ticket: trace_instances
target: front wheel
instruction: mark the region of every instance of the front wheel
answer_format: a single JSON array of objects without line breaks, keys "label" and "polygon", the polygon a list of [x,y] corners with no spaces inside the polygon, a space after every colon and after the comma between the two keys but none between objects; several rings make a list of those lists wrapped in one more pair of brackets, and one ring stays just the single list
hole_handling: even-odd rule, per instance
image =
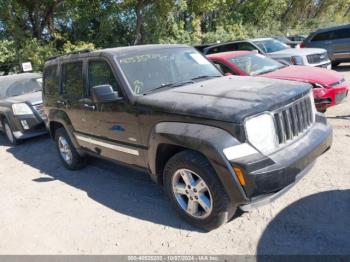
[{"label": "front wheel", "polygon": [[223,187],[214,170],[206,158],[200,154],[192,151],[184,151],[177,154],[170,159],[166,165],[164,172],[164,184],[165,190],[172,204],[175,208],[178,214],[188,222],[193,225],[207,231],[217,228],[228,221],[232,216],[236,210],[231,203]]},{"label": "front wheel", "polygon": [[15,137],[11,128],[7,120],[6,119],[2,121],[4,122],[2,123],[5,134],[6,137],[9,143],[14,146],[18,144],[19,144],[20,140],[16,139],[16,137]]},{"label": "front wheel", "polygon": [[65,129],[63,128],[59,128],[55,133],[55,140],[57,149],[59,153],[59,155],[64,165],[67,169],[73,170],[77,170],[82,168],[85,167],[86,163],[86,159],[80,156],[76,150],[69,137]]}]

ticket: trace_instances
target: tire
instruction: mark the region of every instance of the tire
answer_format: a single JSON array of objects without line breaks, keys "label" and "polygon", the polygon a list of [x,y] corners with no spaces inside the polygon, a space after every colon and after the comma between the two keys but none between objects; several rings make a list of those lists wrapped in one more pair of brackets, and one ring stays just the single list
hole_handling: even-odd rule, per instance
[{"label": "tire", "polygon": [[331,62],[332,68],[336,68],[340,63],[341,62]]},{"label": "tire", "polygon": [[[206,231],[210,231],[220,226],[228,221],[232,217],[236,210],[233,206],[221,183],[214,170],[206,158],[200,154],[193,151],[186,150],[174,155],[167,163],[164,170],[164,186],[166,193],[179,216],[185,220],[190,224]],[[190,173],[193,179],[191,185],[191,189],[187,188],[189,184],[185,182],[184,174]],[[195,192],[195,189],[198,188],[199,182],[205,190]],[[191,205],[189,205],[191,196],[192,198]],[[206,202],[209,205],[201,205]],[[177,186],[176,193],[174,185]],[[185,211],[190,209],[192,211]]]},{"label": "tire", "polygon": [[6,137],[8,142],[13,146],[18,145],[20,142],[20,140],[16,139],[16,138],[13,133],[12,129],[9,124],[7,120],[5,118],[2,123],[3,129],[4,129],[4,133]]},{"label": "tire", "polygon": [[66,168],[70,170],[78,170],[84,168],[86,165],[86,160],[85,158],[80,156],[75,148],[68,135],[65,129],[64,128],[60,128],[56,130],[55,135],[55,141],[57,149],[59,155],[61,160]]}]

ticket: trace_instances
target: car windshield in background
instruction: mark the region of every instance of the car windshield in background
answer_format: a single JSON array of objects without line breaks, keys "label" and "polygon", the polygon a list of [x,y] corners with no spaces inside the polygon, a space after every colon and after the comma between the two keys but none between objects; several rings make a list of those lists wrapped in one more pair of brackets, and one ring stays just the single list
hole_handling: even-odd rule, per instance
[{"label": "car windshield in background", "polygon": [[246,73],[251,76],[256,75],[262,74],[274,71],[284,67],[286,66],[274,60],[259,54],[246,54],[248,55],[244,55],[236,57],[231,58],[230,61],[238,67],[238,68]]},{"label": "car windshield in background", "polygon": [[125,74],[130,85],[136,94],[145,94],[161,88],[179,86],[215,77],[222,76],[216,67],[211,64],[208,60],[195,50],[191,48],[186,48],[181,47],[177,48],[169,48],[153,50],[147,50],[124,55],[116,58]]},{"label": "car windshield in background", "polygon": [[253,41],[254,45],[255,44],[266,53],[270,53],[279,51],[291,48],[289,46],[285,44],[280,41],[273,39],[266,39],[268,40]]},{"label": "car windshield in background", "polygon": [[14,82],[10,84],[7,88],[5,97],[12,97],[22,95],[29,93],[37,92],[42,90],[42,78],[30,78],[28,79],[22,79]]}]

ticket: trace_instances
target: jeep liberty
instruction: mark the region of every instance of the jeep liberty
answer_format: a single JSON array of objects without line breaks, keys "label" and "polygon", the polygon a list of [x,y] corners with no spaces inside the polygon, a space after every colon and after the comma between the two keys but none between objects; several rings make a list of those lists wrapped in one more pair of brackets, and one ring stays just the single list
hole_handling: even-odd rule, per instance
[{"label": "jeep liberty", "polygon": [[232,218],[238,208],[244,211],[272,201],[291,187],[311,168],[317,157],[329,149],[332,142],[332,130],[324,116],[316,112],[310,84],[255,77],[223,76],[214,65],[195,49],[185,45],[146,45],[91,51],[87,50],[50,59],[45,63],[43,97],[50,133],[56,143],[59,155],[64,165],[71,170],[82,168],[86,163],[86,156],[96,156],[147,170],[153,180],[162,185],[173,206],[179,215],[191,224],[208,231],[218,227]]}]

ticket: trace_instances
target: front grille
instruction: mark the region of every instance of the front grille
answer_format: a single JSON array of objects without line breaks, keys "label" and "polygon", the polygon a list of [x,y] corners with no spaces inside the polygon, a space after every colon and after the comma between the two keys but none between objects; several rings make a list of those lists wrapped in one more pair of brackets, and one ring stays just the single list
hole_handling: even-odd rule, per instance
[{"label": "front grille", "polygon": [[322,63],[320,62],[328,61],[328,56],[326,51],[325,53],[315,54],[307,55],[307,57],[308,63],[313,64]]},{"label": "front grille", "polygon": [[35,111],[40,117],[42,120],[46,120],[47,118],[46,114],[45,114],[43,105],[42,103],[40,104],[33,105],[33,107]]},{"label": "front grille", "polygon": [[276,126],[276,131],[278,138],[279,144],[283,144],[293,140],[308,129],[309,129],[314,121],[314,115],[311,100],[309,96],[306,96],[301,99],[294,102],[294,103],[280,109],[274,113],[274,117]]},{"label": "front grille", "polygon": [[331,84],[330,86],[332,87],[336,87],[340,85],[345,82],[345,80],[343,77],[342,79],[338,81]]}]

